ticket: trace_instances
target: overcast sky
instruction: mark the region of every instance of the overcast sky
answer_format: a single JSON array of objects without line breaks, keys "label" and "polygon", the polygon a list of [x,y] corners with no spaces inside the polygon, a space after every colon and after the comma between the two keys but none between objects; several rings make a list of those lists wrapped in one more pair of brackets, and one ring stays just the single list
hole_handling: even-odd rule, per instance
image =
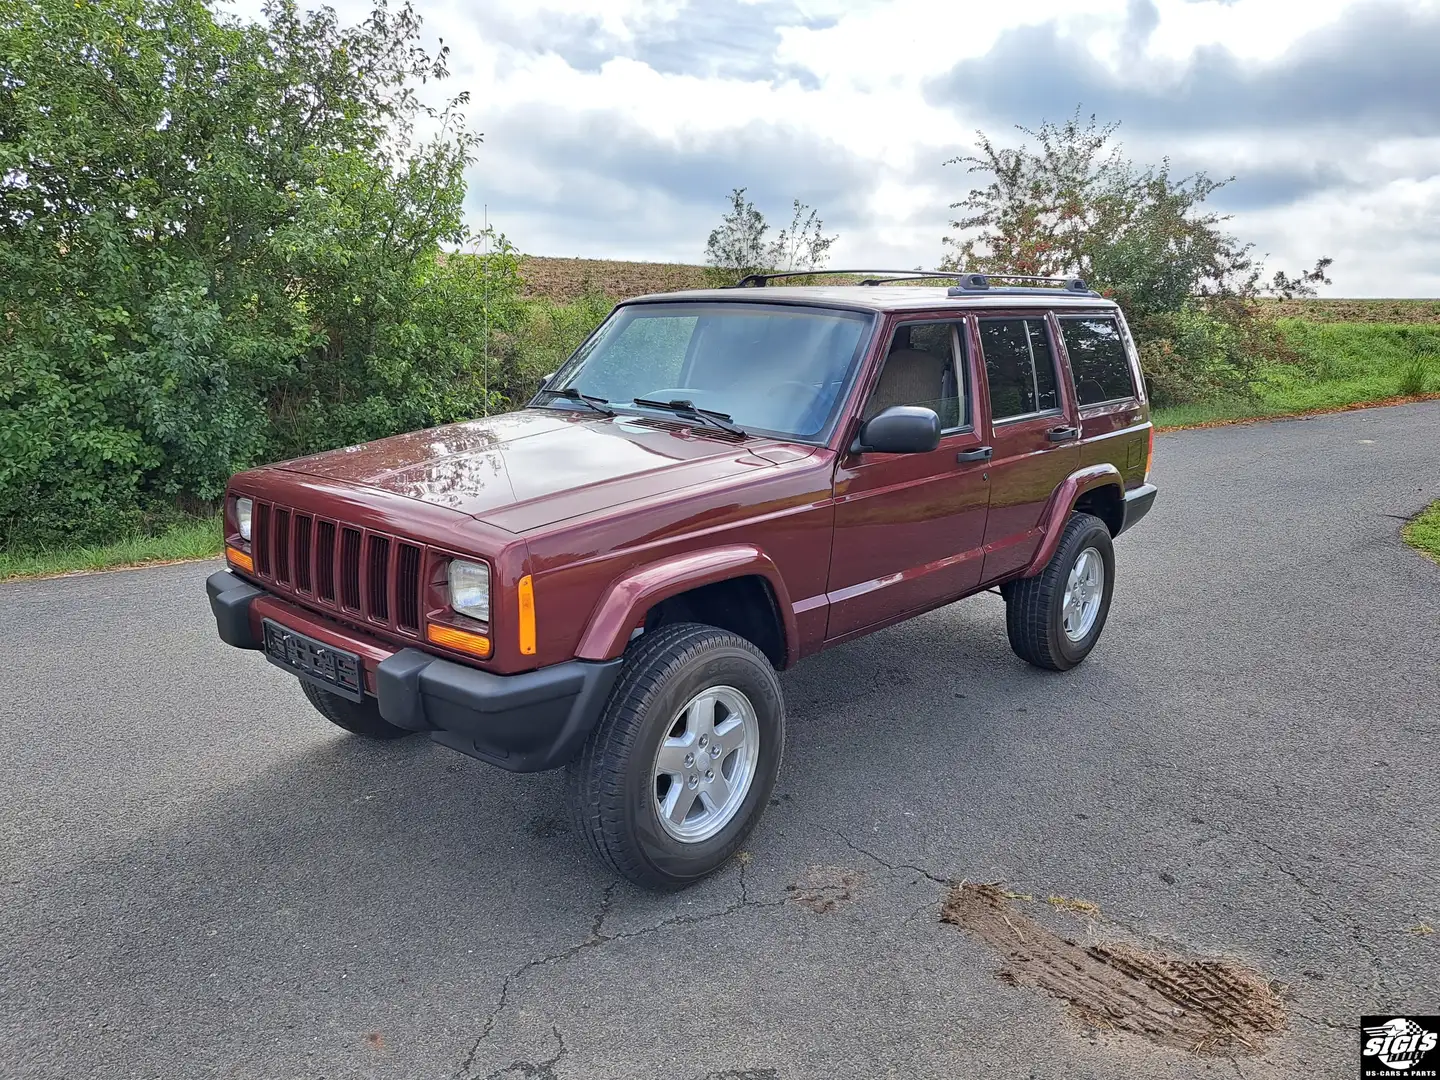
[{"label": "overcast sky", "polygon": [[[1066,119],[1078,106],[1120,126],[1129,156],[1148,164],[1168,155],[1180,169],[1237,178],[1214,199],[1276,268],[1298,270],[1324,254],[1336,258],[1330,296],[1440,296],[1440,0],[1026,0],[1021,4],[950,0],[415,0],[429,38],[442,37],[453,48],[451,91],[471,91],[470,121],[486,138],[470,179],[469,211],[478,225],[482,210],[523,252],[547,255],[696,262],[732,188],[744,185],[775,227],[783,224],[793,197],[815,205],[838,240],[831,266],[902,267],[938,264],[952,204],[969,190],[967,174],[944,161],[970,150],[977,127],[1006,142],[1016,125]],[[341,0],[333,5],[352,22],[369,10],[364,0]],[[232,9],[251,14],[259,0],[241,0]]]}]

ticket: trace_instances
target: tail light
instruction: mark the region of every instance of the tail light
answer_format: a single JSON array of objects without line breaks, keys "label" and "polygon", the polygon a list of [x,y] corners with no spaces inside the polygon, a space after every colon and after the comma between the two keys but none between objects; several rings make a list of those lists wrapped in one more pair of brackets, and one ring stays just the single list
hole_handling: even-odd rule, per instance
[{"label": "tail light", "polygon": [[1153,425],[1149,430],[1144,482],[1148,483],[1153,465],[1154,447],[1154,439],[1155,433]]}]

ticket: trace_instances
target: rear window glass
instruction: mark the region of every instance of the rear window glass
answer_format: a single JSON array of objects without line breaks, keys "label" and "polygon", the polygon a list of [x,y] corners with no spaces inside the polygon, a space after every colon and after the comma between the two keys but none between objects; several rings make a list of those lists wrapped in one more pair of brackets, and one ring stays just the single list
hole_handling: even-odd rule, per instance
[{"label": "rear window glass", "polygon": [[989,387],[993,420],[1056,410],[1059,406],[1055,368],[1044,318],[1027,319],[981,319],[979,329]]},{"label": "rear window glass", "polygon": [[1086,405],[1134,397],[1135,391],[1129,359],[1116,320],[1108,317],[1061,318],[1062,333],[1072,369],[1079,405]]}]

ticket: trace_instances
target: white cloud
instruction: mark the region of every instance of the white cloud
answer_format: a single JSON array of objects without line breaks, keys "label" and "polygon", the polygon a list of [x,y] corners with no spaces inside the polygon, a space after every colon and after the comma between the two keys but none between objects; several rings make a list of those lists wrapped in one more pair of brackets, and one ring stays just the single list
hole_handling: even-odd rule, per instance
[{"label": "white cloud", "polygon": [[[976,126],[1003,135],[1008,124],[1063,118],[1077,103],[1046,92],[1044,59],[1030,65],[1021,49],[992,78],[1024,91],[1010,113],[979,95],[935,96],[934,87],[965,60],[982,65],[1016,43],[1018,27],[1049,34],[1118,80],[1111,98],[1123,112],[1127,93],[1150,96],[1146,122],[1121,128],[1128,151],[1149,161],[1167,155],[1187,167],[1241,178],[1230,192],[1237,230],[1270,252],[1275,265],[1295,268],[1333,254],[1337,295],[1432,295],[1440,285],[1440,250],[1430,224],[1440,215],[1440,130],[1381,133],[1353,120],[1315,130],[1248,128],[1242,116],[1220,116],[1204,131],[1189,123],[1165,124],[1165,86],[1185,76],[1197,54],[1244,74],[1276,70],[1306,48],[1326,29],[1367,9],[1347,0],[1092,0],[1079,10],[1072,0],[1031,0],[1024,5],[963,4],[940,0],[489,0],[416,0],[429,34],[451,46],[454,76],[445,92],[471,91],[471,125],[488,135],[472,174],[470,206],[478,224],[480,208],[524,250],[545,254],[697,261],[730,187],[746,186],[777,226],[793,196],[813,201],[841,237],[832,264],[930,265],[940,260],[949,209],[969,185],[963,172],[941,162],[967,149]],[[1404,7],[1418,18],[1440,14],[1440,0],[1412,0]],[[342,0],[335,5],[349,22],[364,17],[366,3]],[[240,0],[233,10],[254,16],[260,0]]]}]

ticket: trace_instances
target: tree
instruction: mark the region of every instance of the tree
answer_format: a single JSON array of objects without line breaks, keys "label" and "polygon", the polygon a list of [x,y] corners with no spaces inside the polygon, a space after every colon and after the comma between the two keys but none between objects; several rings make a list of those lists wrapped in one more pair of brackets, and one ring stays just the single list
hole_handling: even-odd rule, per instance
[{"label": "tree", "polygon": [[712,276],[728,283],[750,274],[765,271],[768,267],[770,248],[765,242],[764,237],[769,228],[762,213],[746,198],[746,188],[736,188],[730,195],[730,209],[722,218],[721,224],[710,232],[706,245],[705,262],[713,271]]},{"label": "tree", "polygon": [[839,236],[825,236],[819,212],[797,199],[793,200],[791,225],[780,232],[774,241],[767,243],[765,237],[769,227],[762,213],[745,197],[747,189],[738,187],[729,195],[730,207],[719,226],[709,234],[705,255],[710,280],[716,284],[730,284],[752,273],[819,270],[828,260],[828,252]]},{"label": "tree", "polygon": [[480,138],[463,124],[464,94],[435,110],[419,102],[417,86],[447,77],[447,49],[422,49],[414,9],[380,4],[359,26],[343,27],[329,8],[301,15],[293,0],[269,0],[260,24],[218,15],[205,0],[36,0],[0,10],[0,327],[0,546],[100,539],[219,495],[230,472],[249,464],[478,413],[489,406],[479,361],[491,294],[502,298],[510,283],[483,278],[464,260],[441,258],[440,248],[474,241],[462,219],[464,177]]},{"label": "tree", "polygon": [[1123,304],[1146,359],[1153,390],[1161,401],[1249,391],[1258,361],[1286,356],[1284,341],[1255,302],[1268,290],[1296,296],[1325,282],[1330,259],[1319,260],[1314,270],[1293,278],[1279,271],[1268,289],[1262,286],[1263,268],[1251,244],[1241,242],[1223,228],[1228,217],[1205,209],[1205,201],[1226,184],[1201,173],[1176,179],[1167,159],[1157,166],[1139,167],[1126,158],[1115,139],[1116,125],[1082,120],[1078,112],[1063,124],[1044,123],[1038,130],[1018,128],[1025,140],[1018,148],[999,147],[985,132],[978,133],[978,153],[949,160],[991,180],[950,207],[960,212],[950,225],[961,234],[943,239],[950,252],[943,267],[1044,276],[1078,276]]},{"label": "tree", "polygon": [[838,235],[826,237],[823,232],[823,222],[816,211],[796,198],[793,202],[792,222],[789,227],[781,231],[769,251],[769,264],[776,272],[810,271],[822,269],[828,261],[830,248],[838,239]]}]

